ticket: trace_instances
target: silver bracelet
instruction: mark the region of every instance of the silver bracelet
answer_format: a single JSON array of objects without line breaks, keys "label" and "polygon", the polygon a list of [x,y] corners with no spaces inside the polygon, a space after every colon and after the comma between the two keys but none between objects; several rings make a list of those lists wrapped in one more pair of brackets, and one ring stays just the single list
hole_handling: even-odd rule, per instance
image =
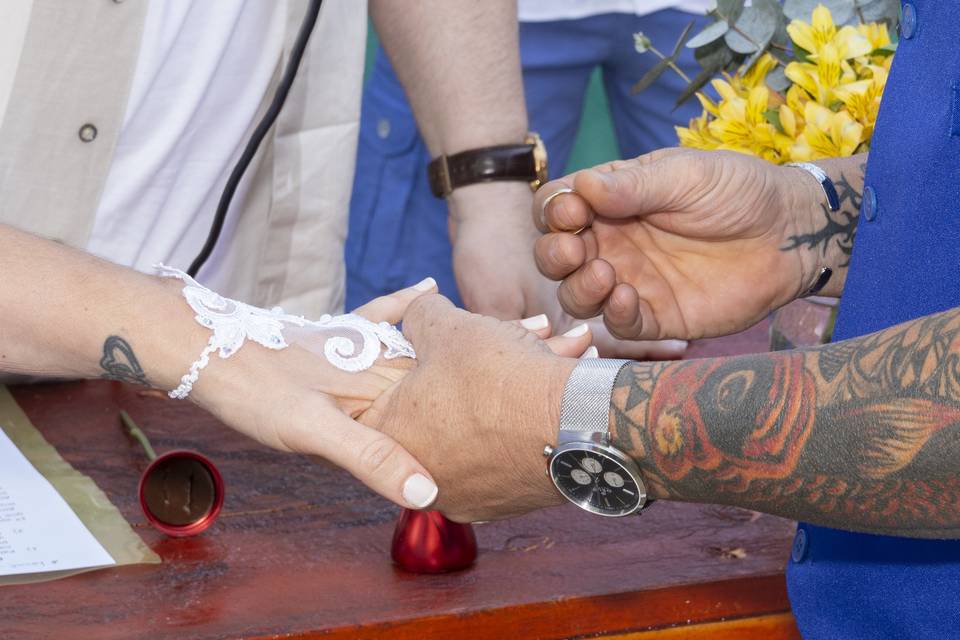
[{"label": "silver bracelet", "polygon": [[[839,198],[835,186],[832,181],[820,167],[812,163],[806,162],[799,163],[788,163],[784,166],[794,167],[805,171],[811,175],[819,182],[827,200],[830,212],[835,212],[839,210]],[[830,280],[833,272],[830,267],[823,267],[817,274],[807,289],[799,297],[808,297],[819,293]]]},{"label": "silver bracelet", "polygon": [[819,182],[827,200],[830,212],[836,212],[840,208],[838,195],[834,183],[820,167],[812,163],[806,162],[788,163],[783,166],[794,167],[805,171],[811,175]]}]

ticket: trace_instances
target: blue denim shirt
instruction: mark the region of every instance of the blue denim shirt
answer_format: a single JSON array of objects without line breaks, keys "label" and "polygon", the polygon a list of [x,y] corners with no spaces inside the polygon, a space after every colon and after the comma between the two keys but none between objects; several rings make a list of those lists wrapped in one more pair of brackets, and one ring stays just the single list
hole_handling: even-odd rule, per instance
[{"label": "blue denim shirt", "polygon": [[[868,162],[860,223],[834,337],[838,340],[870,333],[914,318],[960,306],[960,36],[960,3],[942,0],[913,0],[904,3],[899,47],[884,96]],[[960,540],[934,541],[859,534],[800,524],[788,571],[788,589],[801,632],[806,639],[960,638]]]}]

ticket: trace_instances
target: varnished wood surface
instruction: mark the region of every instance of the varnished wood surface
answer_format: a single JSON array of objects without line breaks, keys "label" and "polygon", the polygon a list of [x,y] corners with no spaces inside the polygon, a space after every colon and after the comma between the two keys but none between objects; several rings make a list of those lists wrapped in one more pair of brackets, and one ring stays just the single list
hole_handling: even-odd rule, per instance
[{"label": "varnished wood surface", "polygon": [[[0,589],[0,638],[261,638],[272,637],[436,639],[445,638],[561,638],[584,635],[633,633],[661,629],[665,637],[742,637],[713,635],[719,627],[768,629],[770,634],[743,637],[794,638],[782,572],[792,536],[793,523],[733,508],[659,503],[641,517],[614,521],[594,517],[568,506],[476,527],[482,555],[472,570],[431,577],[406,574],[391,566],[388,547],[398,510],[338,470],[266,449],[230,431],[194,406],[113,382],[85,382],[15,388],[14,395],[36,425],[68,461],[97,482],[164,561],[162,565],[109,569],[50,583]],[[200,538],[169,539],[148,528],[136,502],[137,480],[147,461],[121,431],[116,415],[125,408],[151,437],[158,452],[191,447],[212,458],[223,473],[227,488],[226,506],[218,522]],[[762,327],[744,336],[693,346],[693,355],[763,349],[765,338]],[[675,635],[680,625],[693,635]]]},{"label": "varnished wood surface", "polygon": [[680,626],[651,631],[639,632],[613,636],[606,636],[605,640],[687,640],[705,638],[712,640],[769,640],[773,638],[788,640],[802,640],[791,613],[784,613],[736,620]]}]

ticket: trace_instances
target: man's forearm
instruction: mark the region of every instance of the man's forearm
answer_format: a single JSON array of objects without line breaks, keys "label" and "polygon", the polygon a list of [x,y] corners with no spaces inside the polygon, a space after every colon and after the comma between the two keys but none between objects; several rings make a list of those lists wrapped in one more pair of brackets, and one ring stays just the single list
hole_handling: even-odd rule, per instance
[{"label": "man's forearm", "polygon": [[893,535],[948,538],[960,536],[960,343],[960,309],[953,309],[863,337],[812,349],[671,363],[635,363],[621,371],[613,397],[610,426],[614,441],[637,460],[654,497],[686,501],[730,504],[827,526]]},{"label": "man's forearm", "polygon": [[[475,148],[523,143],[528,127],[519,55],[517,9],[515,0],[480,2],[473,0],[420,0],[413,2],[371,0],[371,14],[378,33],[410,100],[420,131],[432,156],[448,155]],[[530,218],[532,192],[524,181],[497,181],[460,187],[448,196],[453,264],[463,302],[472,310],[503,318],[544,312],[541,296],[542,282],[532,258],[532,247],[538,235]]]},{"label": "man's forearm", "polygon": [[480,146],[520,143],[526,132],[527,122],[519,60],[516,1],[478,2],[471,0],[419,0],[415,2],[398,2],[394,0],[372,0],[371,14],[379,36],[406,90],[424,139],[433,155],[448,154]]},{"label": "man's forearm", "polygon": [[172,389],[193,352],[203,347],[203,330],[193,322],[174,282],[166,282],[117,266],[64,246],[0,225],[0,318],[0,373],[47,377],[108,378]]},{"label": "man's forearm", "polygon": [[[833,273],[829,281],[819,293],[826,296],[839,297],[842,293],[851,257],[861,206],[867,154],[861,154],[853,157],[819,160],[814,163],[822,169],[833,182],[839,199],[839,210],[833,213],[827,205],[821,187],[809,176],[798,174],[797,179],[804,180],[807,188],[803,197],[815,203],[812,216],[804,216],[805,223],[798,228],[796,234],[789,237],[782,247],[782,251],[793,251],[806,252],[811,262],[817,265],[831,268]],[[805,208],[798,204],[798,209]]]}]

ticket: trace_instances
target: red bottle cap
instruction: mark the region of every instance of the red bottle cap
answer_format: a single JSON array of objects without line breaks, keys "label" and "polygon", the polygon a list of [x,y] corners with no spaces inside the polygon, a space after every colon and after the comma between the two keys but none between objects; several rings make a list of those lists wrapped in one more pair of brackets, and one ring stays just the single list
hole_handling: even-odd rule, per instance
[{"label": "red bottle cap", "polygon": [[164,454],[153,460],[141,476],[138,490],[141,507],[150,524],[167,535],[175,537],[186,537],[200,534],[214,522],[223,505],[225,491],[222,477],[213,463],[201,454],[187,450],[176,450]]}]

